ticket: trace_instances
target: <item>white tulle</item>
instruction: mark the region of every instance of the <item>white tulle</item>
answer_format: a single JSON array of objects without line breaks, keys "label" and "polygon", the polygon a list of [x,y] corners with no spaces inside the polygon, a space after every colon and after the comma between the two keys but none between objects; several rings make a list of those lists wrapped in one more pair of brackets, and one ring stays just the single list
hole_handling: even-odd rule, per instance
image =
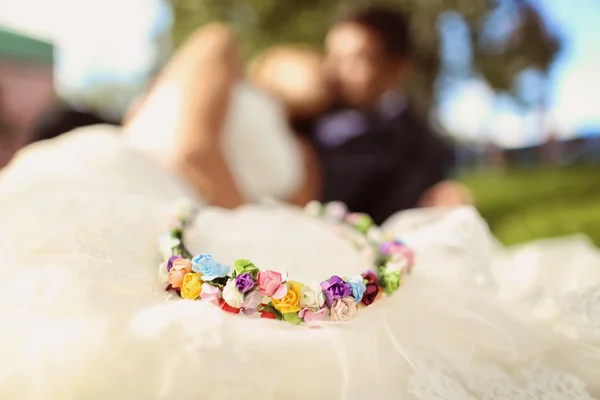
[{"label": "white tulle", "polygon": [[[166,301],[156,271],[161,258],[155,241],[168,222],[167,211],[171,201],[188,191],[144,157],[114,157],[115,165],[94,159],[79,146],[70,171],[65,167],[35,179],[25,161],[12,165],[0,182],[0,355],[0,399],[218,399],[241,398],[282,399],[590,399],[600,394],[600,254],[584,240],[578,238],[541,242],[509,250],[501,248],[473,208],[411,211],[392,217],[385,226],[413,247],[417,256],[414,272],[398,293],[362,310],[352,322],[323,325],[320,330],[229,314],[204,302]],[[332,232],[328,223],[311,219],[295,208],[273,204],[257,204],[230,211],[204,207],[185,237],[192,252],[210,252],[225,262],[251,257],[260,267],[287,271],[290,277],[307,283],[328,278],[331,274],[348,275],[369,269],[366,259]],[[69,150],[32,150],[30,156],[49,157]],[[122,149],[115,142],[107,141],[113,152]],[[71,138],[60,149],[71,149]]]}]

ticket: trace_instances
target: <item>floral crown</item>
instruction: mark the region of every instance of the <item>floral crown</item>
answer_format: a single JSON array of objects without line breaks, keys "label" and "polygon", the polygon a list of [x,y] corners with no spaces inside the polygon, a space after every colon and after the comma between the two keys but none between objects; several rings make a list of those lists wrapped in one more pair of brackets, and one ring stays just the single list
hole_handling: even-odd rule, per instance
[{"label": "floral crown", "polygon": [[326,218],[359,234],[360,240],[354,240],[353,244],[359,248],[372,250],[373,269],[361,274],[345,278],[335,275],[315,286],[306,285],[298,281],[288,280],[287,273],[261,269],[248,260],[242,259],[236,261],[233,269],[215,260],[211,254],[200,254],[193,257],[183,243],[183,231],[193,220],[195,211],[190,202],[183,201],[177,206],[171,228],[159,239],[159,246],[164,258],[159,268],[159,274],[168,292],[174,293],[186,300],[203,300],[211,303],[230,313],[247,315],[260,314],[261,318],[282,320],[294,324],[328,321],[340,322],[349,320],[356,315],[358,308],[371,305],[384,294],[390,295],[399,289],[404,277],[411,272],[414,258],[412,251],[399,241],[385,236],[366,214],[348,213],[344,204],[336,202],[325,205],[312,201],[304,210],[312,216]]}]

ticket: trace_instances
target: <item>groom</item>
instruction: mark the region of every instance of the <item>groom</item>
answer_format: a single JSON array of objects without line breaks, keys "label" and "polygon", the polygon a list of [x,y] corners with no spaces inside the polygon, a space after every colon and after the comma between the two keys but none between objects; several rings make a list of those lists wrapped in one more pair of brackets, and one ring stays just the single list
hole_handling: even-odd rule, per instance
[{"label": "groom", "polygon": [[454,168],[453,148],[449,141],[433,130],[426,120],[419,116],[405,96],[403,89],[410,71],[411,43],[408,25],[404,15],[392,9],[372,7],[353,14],[335,24],[327,34],[324,70],[329,83],[337,98],[337,104],[332,110],[318,120],[309,136],[319,158],[324,180],[321,201],[344,201],[351,210],[370,214],[378,224],[397,211],[422,206],[448,205],[463,202],[467,197],[459,185],[446,181]]}]

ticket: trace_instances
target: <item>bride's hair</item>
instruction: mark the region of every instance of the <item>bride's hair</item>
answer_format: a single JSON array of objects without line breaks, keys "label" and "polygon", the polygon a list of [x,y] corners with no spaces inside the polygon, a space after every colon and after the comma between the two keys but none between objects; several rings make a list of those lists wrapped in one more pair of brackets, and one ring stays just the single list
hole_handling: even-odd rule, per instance
[{"label": "bride's hair", "polygon": [[304,161],[305,175],[304,185],[292,202],[303,206],[309,201],[318,198],[321,185],[320,178],[320,170],[314,150],[304,135],[309,133],[312,129],[313,121],[330,106],[332,100],[326,86],[324,78],[321,72],[322,60],[322,54],[310,47],[297,45],[280,45],[267,50],[254,59],[250,64],[248,70],[248,77],[251,82],[260,89],[272,95],[283,104],[286,112],[288,125],[297,135]]}]

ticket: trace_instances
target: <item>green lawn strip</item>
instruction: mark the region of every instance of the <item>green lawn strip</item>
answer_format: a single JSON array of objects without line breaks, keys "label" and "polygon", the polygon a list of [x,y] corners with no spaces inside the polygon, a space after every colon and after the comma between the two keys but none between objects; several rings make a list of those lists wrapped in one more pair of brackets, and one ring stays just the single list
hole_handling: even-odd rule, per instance
[{"label": "green lawn strip", "polygon": [[504,173],[492,172],[481,174],[470,174],[464,177],[463,181],[474,193],[479,212],[488,222],[493,232],[506,244],[519,243],[542,237],[553,237],[582,232],[587,234],[600,246],[600,167],[578,166],[567,168],[554,168],[519,170],[511,170]]}]

